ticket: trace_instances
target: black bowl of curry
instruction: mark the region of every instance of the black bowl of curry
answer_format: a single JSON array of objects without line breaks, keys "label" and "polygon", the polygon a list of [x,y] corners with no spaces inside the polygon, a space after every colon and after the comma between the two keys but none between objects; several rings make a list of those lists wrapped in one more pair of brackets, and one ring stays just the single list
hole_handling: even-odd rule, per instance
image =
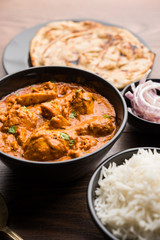
[{"label": "black bowl of curry", "polygon": [[43,67],[32,68],[6,76],[0,82],[0,144],[0,159],[9,167],[20,173],[30,172],[50,175],[57,180],[71,180],[82,177],[97,166],[119,137],[125,127],[127,120],[127,110],[125,102],[119,91],[104,79],[92,73],[83,70],[66,67],[49,66]]}]

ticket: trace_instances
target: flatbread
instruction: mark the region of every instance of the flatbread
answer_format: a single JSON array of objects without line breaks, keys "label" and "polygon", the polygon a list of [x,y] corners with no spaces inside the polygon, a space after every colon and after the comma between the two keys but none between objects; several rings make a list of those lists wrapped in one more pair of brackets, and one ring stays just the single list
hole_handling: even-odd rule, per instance
[{"label": "flatbread", "polygon": [[32,65],[36,67],[37,66],[39,66],[44,65],[42,60],[42,56],[43,52],[48,45],[55,40],[57,40],[64,36],[68,34],[85,31],[89,29],[92,29],[99,25],[100,27],[100,24],[93,22],[84,21],[80,22],[68,21],[59,21],[57,22],[52,22],[43,27],[39,29],[34,37],[31,41],[30,46],[30,54]]},{"label": "flatbread", "polygon": [[130,32],[122,28],[110,26],[106,26],[95,22],[87,21],[78,22],[68,21],[63,21],[59,22],[54,22],[45,26],[39,30],[31,42],[30,51],[32,66],[55,65],[75,67],[93,72],[104,78],[116,87],[120,89],[133,82],[142,78],[145,73],[152,67],[155,55],[145,46]]}]

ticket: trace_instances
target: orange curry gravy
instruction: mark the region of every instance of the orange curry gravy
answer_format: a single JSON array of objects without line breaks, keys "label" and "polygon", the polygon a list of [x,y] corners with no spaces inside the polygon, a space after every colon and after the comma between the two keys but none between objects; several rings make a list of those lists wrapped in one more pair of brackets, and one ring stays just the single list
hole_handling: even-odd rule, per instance
[{"label": "orange curry gravy", "polygon": [[0,150],[10,155],[25,159],[37,161],[61,161],[82,156],[95,150],[103,145],[113,137],[116,131],[115,112],[113,107],[108,100],[97,93],[92,89],[79,85],[59,82],[59,83],[46,82],[44,83],[36,84],[19,90],[7,96],[0,101]]}]

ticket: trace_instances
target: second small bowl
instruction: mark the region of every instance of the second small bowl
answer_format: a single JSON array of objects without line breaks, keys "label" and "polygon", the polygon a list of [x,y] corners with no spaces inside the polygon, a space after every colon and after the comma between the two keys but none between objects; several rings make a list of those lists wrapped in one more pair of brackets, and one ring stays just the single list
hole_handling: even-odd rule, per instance
[{"label": "second small bowl", "polygon": [[[139,117],[134,114],[130,111],[128,111],[128,122],[136,131],[148,134],[160,134],[160,124],[158,123],[152,122]],[[131,84],[130,84],[124,88],[122,92],[122,94],[126,102],[128,108],[131,108],[131,105],[130,100],[124,95],[129,91],[131,91],[132,93]],[[152,80],[153,82],[157,82],[160,83],[160,79],[148,79],[145,81]],[[140,83],[139,82],[140,81],[135,82],[135,86],[136,86]]]}]

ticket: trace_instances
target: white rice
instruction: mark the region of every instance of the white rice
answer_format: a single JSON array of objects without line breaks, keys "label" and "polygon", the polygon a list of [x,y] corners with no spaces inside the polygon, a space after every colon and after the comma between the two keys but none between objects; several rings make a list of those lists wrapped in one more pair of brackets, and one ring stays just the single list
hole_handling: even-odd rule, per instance
[{"label": "white rice", "polygon": [[114,163],[109,165],[109,168],[102,167],[99,182],[98,181],[99,186],[96,190],[97,197],[94,203],[97,215],[101,221],[117,238],[122,239],[151,240],[160,240],[160,154],[155,151],[141,149],[137,152],[139,153],[133,155],[129,160],[125,160],[123,165],[118,166]]}]

